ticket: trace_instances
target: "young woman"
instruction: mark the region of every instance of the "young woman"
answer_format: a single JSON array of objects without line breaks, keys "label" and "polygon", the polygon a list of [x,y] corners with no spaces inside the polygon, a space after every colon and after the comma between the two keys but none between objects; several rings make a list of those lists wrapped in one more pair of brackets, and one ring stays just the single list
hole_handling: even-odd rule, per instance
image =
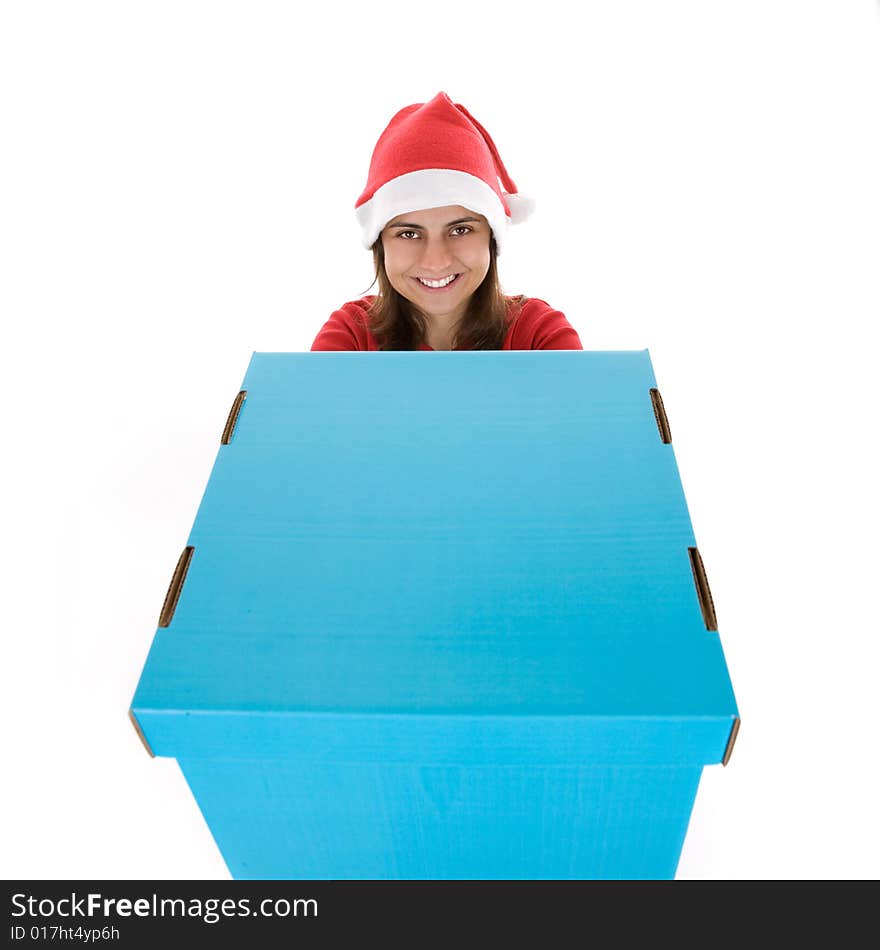
[{"label": "young woman", "polygon": [[343,350],[583,349],[578,334],[563,314],[541,299],[503,294],[496,265],[508,225],[526,219],[533,204],[518,194],[487,131],[462,107],[441,91],[430,102],[410,105],[397,112],[379,139],[372,156],[367,185],[355,206],[364,246],[372,250],[379,293],[346,303],[331,314],[312,344],[312,351]]}]

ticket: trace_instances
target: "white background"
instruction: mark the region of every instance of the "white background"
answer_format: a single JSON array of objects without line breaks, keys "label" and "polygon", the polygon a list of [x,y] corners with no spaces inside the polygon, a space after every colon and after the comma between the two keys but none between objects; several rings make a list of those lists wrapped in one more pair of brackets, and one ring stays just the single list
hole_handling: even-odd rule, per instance
[{"label": "white background", "polygon": [[719,631],[744,724],[730,765],[706,767],[680,862],[678,878],[877,878],[880,865],[878,762],[877,465],[880,278],[880,13],[876,3],[839,0],[545,3],[332,4],[152,2],[4,3],[0,15],[0,208],[3,399],[2,452],[2,877],[136,880],[230,877],[174,759],[149,759],[126,717],[172,571],[189,533],[230,405],[254,350],[305,351],[331,310],[366,291],[373,276],[352,215],[375,141],[394,111],[445,90],[486,125],[518,187],[538,200],[533,218],[510,232],[500,267],[505,291],[542,297],[567,314],[588,349],[649,349],[672,428],[674,450],[719,618]]}]

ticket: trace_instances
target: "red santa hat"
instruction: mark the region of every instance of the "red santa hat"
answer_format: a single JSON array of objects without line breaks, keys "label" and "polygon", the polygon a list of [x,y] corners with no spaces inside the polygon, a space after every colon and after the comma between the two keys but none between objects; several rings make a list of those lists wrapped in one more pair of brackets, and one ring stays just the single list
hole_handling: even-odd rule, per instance
[{"label": "red santa hat", "polygon": [[428,102],[406,106],[395,114],[377,142],[372,156],[367,185],[355,204],[356,217],[361,227],[363,246],[370,248],[388,221],[403,213],[459,204],[487,218],[500,251],[508,225],[525,220],[535,207],[532,200],[520,194],[505,168],[490,135],[461,104],[454,103],[445,92],[441,92]]}]

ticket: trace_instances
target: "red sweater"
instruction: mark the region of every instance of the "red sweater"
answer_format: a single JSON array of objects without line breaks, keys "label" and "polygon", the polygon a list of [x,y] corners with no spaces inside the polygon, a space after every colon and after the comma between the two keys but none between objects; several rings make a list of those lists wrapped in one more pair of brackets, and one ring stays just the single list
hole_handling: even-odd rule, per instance
[{"label": "red sweater", "polygon": [[[577,332],[564,315],[539,298],[528,298],[520,310],[515,304],[510,304],[508,329],[502,350],[558,349],[583,349]],[[349,301],[333,313],[320,330],[311,347],[312,351],[378,350],[378,345],[368,326],[367,308],[375,297],[367,296],[355,301]],[[429,345],[422,343],[419,350],[434,350]]]}]

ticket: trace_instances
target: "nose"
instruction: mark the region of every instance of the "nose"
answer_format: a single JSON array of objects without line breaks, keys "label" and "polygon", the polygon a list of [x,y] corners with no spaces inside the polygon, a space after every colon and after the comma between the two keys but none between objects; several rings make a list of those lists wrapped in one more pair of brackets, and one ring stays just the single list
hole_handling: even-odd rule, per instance
[{"label": "nose", "polygon": [[425,238],[419,264],[426,272],[435,274],[439,276],[445,276],[453,259],[449,246],[443,238]]}]

